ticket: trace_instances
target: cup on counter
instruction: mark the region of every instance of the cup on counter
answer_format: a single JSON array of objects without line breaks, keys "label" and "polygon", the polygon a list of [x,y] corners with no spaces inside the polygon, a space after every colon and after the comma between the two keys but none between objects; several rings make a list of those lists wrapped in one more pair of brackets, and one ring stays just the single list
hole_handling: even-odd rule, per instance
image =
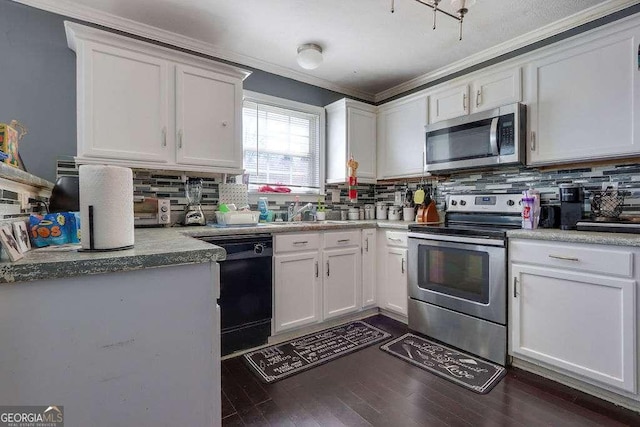
[{"label": "cup on counter", "polygon": [[316,220],[318,221],[322,221],[326,220],[326,212],[324,211],[317,211],[316,214]]},{"label": "cup on counter", "polygon": [[412,207],[404,207],[403,210],[403,220],[406,222],[411,222],[415,221],[415,209]]},{"label": "cup on counter", "polygon": [[376,218],[382,220],[386,220],[387,218],[388,207],[383,203],[379,202],[376,207]]}]

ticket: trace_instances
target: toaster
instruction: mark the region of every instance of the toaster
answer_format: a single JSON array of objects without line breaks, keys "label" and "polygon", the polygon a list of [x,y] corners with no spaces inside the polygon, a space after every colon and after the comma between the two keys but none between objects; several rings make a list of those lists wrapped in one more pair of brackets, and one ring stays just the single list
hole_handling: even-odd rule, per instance
[{"label": "toaster", "polygon": [[167,226],[171,224],[171,217],[170,200],[165,198],[143,197],[134,198],[134,227],[150,227]]}]

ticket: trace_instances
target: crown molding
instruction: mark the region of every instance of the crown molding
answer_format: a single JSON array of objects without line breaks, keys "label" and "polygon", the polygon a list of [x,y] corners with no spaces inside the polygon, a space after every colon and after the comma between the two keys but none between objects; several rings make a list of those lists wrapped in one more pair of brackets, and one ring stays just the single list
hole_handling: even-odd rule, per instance
[{"label": "crown molding", "polygon": [[609,0],[525,34],[472,55],[441,68],[419,76],[400,84],[375,94],[375,102],[380,103],[387,99],[401,94],[419,87],[435,80],[439,79],[507,53],[543,40],[584,24],[606,16],[639,3],[640,0]]},{"label": "crown molding", "polygon": [[333,91],[362,100],[378,104],[388,99],[483,62],[532,44],[626,8],[640,3],[640,0],[609,0],[498,45],[436,70],[419,76],[400,84],[375,94],[340,85],[262,60],[224,49],[218,46],[162,29],[64,0],[12,0],[15,2],[82,21],[102,26],[166,44],[260,70]]},{"label": "crown molding", "polygon": [[108,13],[86,6],[73,3],[67,0],[13,0],[14,2],[104,27],[163,43],[173,46],[260,70],[333,91],[367,101],[373,102],[375,98],[374,94],[335,84],[327,80],[308,75],[295,70],[221,48],[212,44]]}]

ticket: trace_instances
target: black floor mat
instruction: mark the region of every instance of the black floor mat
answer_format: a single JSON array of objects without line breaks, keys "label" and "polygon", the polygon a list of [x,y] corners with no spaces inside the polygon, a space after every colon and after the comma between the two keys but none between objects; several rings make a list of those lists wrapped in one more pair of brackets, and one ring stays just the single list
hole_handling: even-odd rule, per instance
[{"label": "black floor mat", "polygon": [[482,394],[488,393],[506,374],[506,368],[480,359],[410,333],[408,333],[383,345],[381,349],[416,366],[426,370],[475,392]]},{"label": "black floor mat", "polygon": [[271,383],[335,359],[382,341],[388,338],[392,335],[361,321],[355,321],[311,334],[279,344],[248,353],[243,356],[248,365],[260,378],[263,382]]}]

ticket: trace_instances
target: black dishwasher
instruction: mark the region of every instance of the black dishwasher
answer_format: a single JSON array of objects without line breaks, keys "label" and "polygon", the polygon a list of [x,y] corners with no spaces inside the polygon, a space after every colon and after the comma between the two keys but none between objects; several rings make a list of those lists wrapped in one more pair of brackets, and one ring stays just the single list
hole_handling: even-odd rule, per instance
[{"label": "black dishwasher", "polygon": [[227,253],[226,260],[220,262],[220,294],[219,303],[221,311],[221,351],[223,356],[238,351],[266,344],[271,332],[272,306],[272,267],[273,245],[271,236],[262,234],[243,235],[199,238],[204,241],[223,247]]}]

